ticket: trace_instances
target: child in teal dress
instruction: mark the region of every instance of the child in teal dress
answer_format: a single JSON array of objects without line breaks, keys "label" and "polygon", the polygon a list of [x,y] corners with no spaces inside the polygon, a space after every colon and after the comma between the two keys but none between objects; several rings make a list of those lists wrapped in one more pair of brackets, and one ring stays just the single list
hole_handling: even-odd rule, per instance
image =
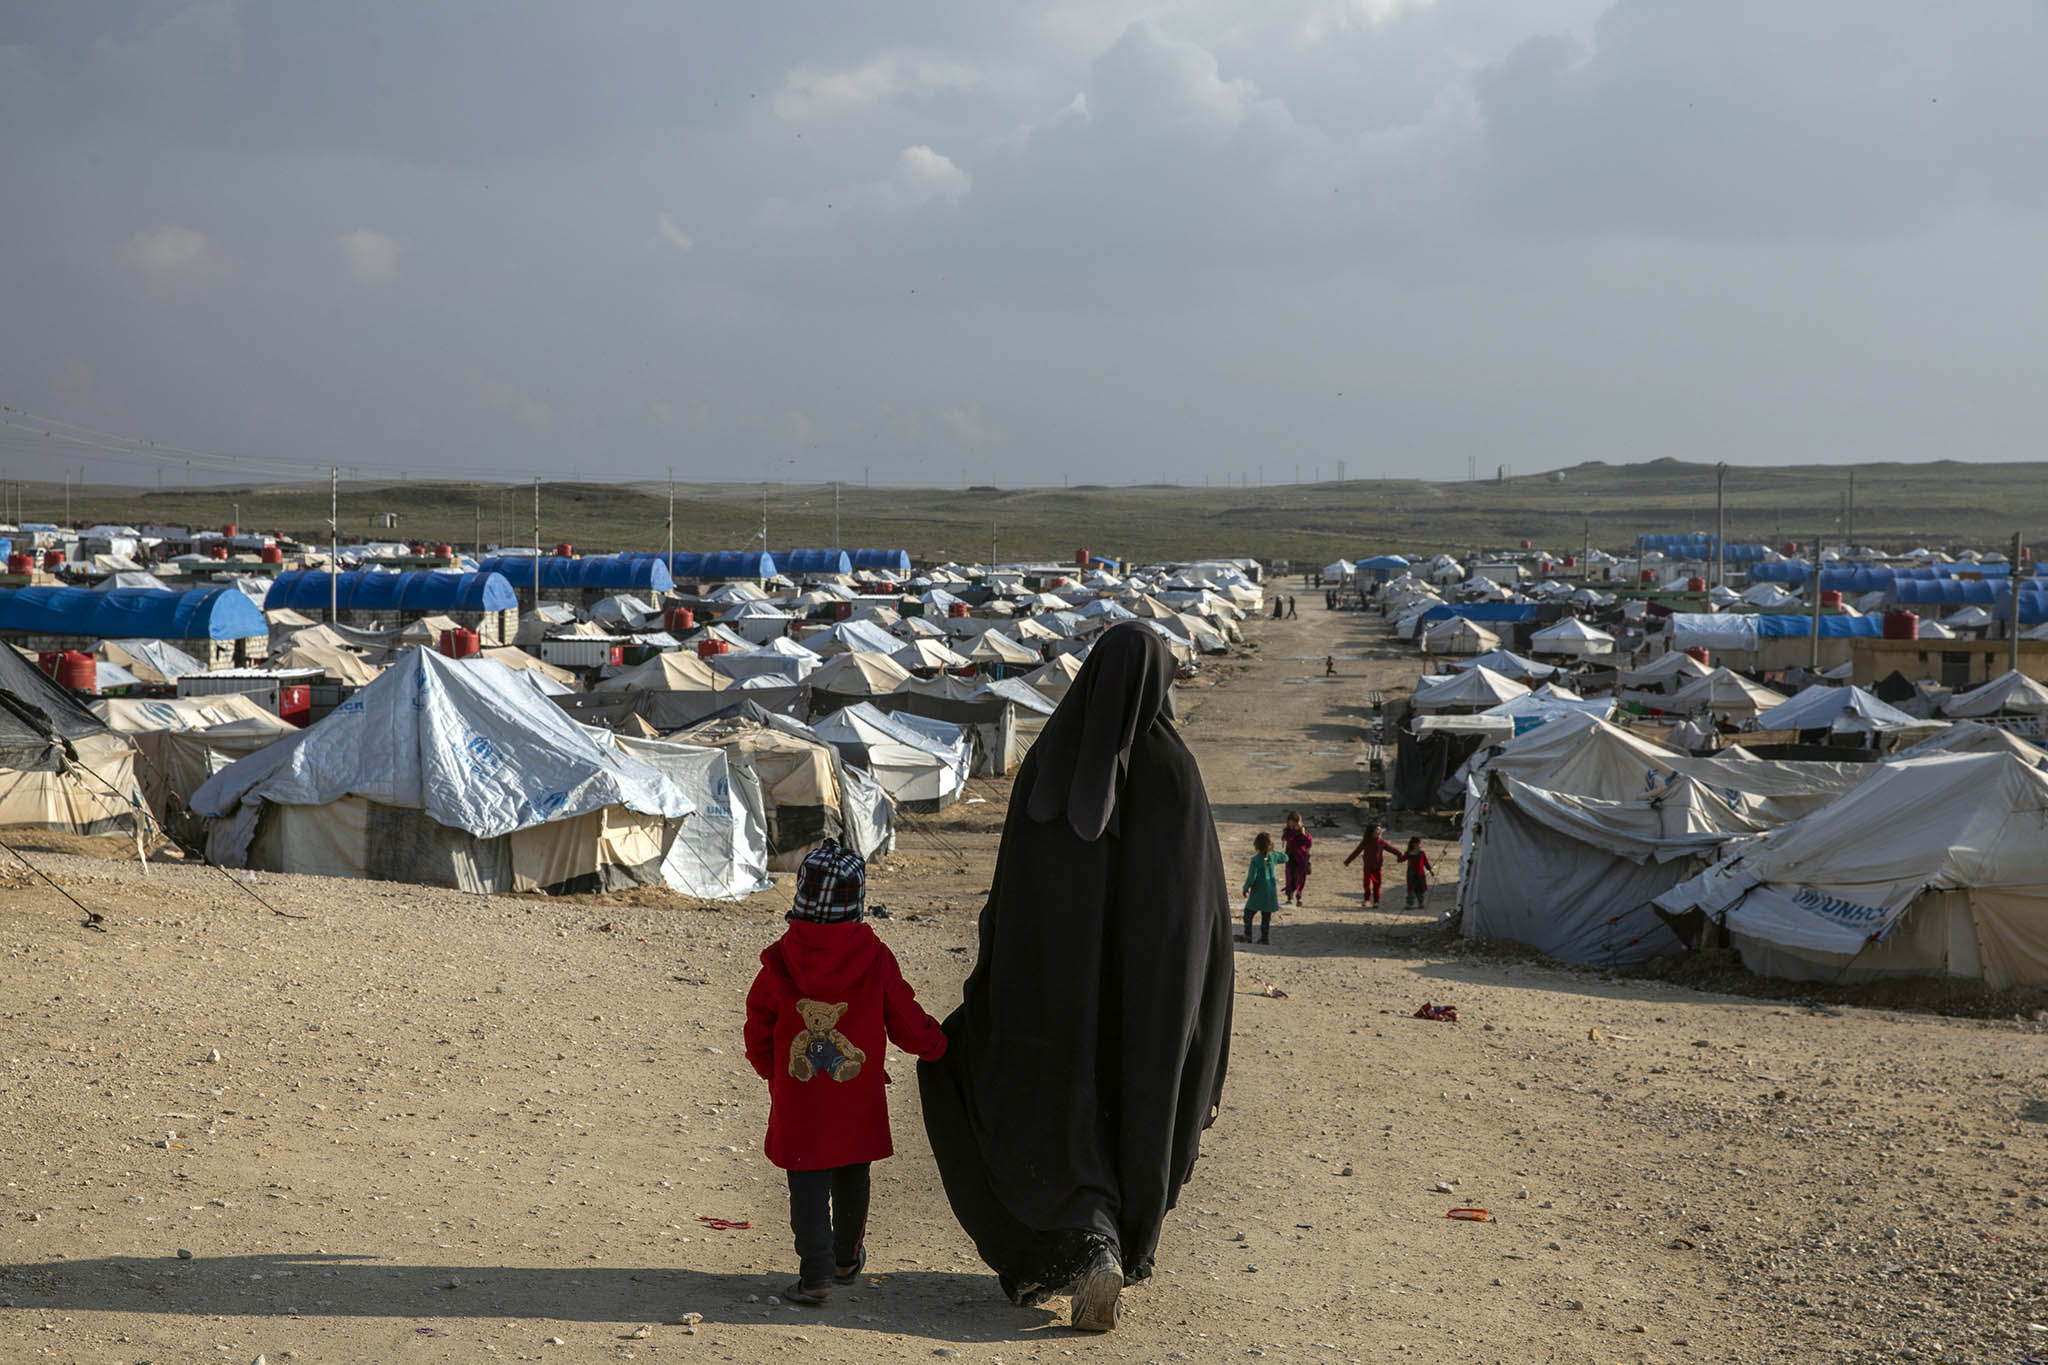
[{"label": "child in teal dress", "polygon": [[1250,943],[1254,913],[1260,916],[1259,944],[1269,943],[1271,917],[1279,905],[1276,870],[1286,865],[1287,854],[1274,850],[1271,835],[1261,831],[1254,839],[1254,852],[1241,890],[1248,896],[1244,911],[1244,932],[1239,941]]}]

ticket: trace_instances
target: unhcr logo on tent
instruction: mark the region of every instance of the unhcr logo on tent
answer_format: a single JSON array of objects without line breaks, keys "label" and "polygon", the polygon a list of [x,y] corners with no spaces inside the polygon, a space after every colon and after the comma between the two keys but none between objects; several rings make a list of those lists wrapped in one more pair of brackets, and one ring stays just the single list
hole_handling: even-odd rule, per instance
[{"label": "unhcr logo on tent", "polygon": [[1811,888],[1802,887],[1793,896],[1794,902],[1804,908],[1847,925],[1862,926],[1883,920],[1889,913],[1883,909],[1820,893]]},{"label": "unhcr logo on tent", "polygon": [[563,789],[544,793],[531,803],[535,816],[541,820],[551,819],[568,800],[568,792]]},{"label": "unhcr logo on tent", "polygon": [[467,759],[471,774],[484,778],[505,764],[505,756],[493,741],[479,732],[472,731],[463,743],[461,751]]}]

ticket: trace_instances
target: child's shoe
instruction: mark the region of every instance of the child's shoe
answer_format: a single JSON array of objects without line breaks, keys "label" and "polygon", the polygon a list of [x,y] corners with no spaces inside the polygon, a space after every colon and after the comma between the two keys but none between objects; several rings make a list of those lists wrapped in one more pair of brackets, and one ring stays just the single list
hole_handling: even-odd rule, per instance
[{"label": "child's shoe", "polygon": [[794,1303],[816,1306],[825,1304],[829,1299],[832,1292],[832,1285],[806,1286],[799,1280],[788,1285],[782,1292],[782,1297],[788,1301]]},{"label": "child's shoe", "polygon": [[856,1279],[864,1268],[867,1258],[864,1242],[857,1250],[856,1259],[850,1268],[842,1270],[835,1267],[834,1280],[840,1283],[850,1283]]}]

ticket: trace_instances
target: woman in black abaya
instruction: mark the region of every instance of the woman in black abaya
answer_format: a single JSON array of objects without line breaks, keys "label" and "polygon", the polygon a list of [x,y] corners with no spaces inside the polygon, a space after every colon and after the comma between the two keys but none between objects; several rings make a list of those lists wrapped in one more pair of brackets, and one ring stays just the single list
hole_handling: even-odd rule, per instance
[{"label": "woman in black abaya", "polygon": [[1120,1288],[1150,1276],[1162,1221],[1197,1158],[1201,1134],[1216,1117],[1227,1060],[1234,976],[1226,886],[1210,809],[1196,763],[1171,724],[1172,657],[1156,633],[1134,621],[1105,632],[1019,772],[980,931],[979,958],[945,1027],[951,1043],[943,1060],[918,1067],[926,1125],[951,1205],[1007,1294],[1020,1305],[1071,1293],[1075,1327],[1100,1331],[1115,1327]]}]

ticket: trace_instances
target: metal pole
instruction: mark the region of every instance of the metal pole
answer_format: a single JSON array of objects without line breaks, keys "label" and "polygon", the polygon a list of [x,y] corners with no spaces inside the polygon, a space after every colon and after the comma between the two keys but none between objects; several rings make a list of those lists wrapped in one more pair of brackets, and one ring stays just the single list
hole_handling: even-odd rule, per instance
[{"label": "metal pole", "polygon": [[1844,529],[1845,551],[1853,542],[1852,532],[1853,524],[1855,474],[1853,468],[1848,472],[1848,486]]},{"label": "metal pole", "polygon": [[673,569],[674,543],[674,498],[673,467],[669,466],[668,471],[667,555],[668,568]]},{"label": "metal pole", "polygon": [[475,554],[480,561],[483,554],[483,546],[481,540],[481,526],[482,508],[480,502],[475,505],[474,514],[475,518],[473,547]]},{"label": "metal pole", "polygon": [[843,549],[843,543],[841,531],[841,508],[840,485],[835,479],[833,486],[834,496],[834,535],[833,546],[834,550]]},{"label": "metal pole", "polygon": [[541,482],[539,477],[535,477],[533,484],[533,537],[534,549],[533,572],[533,608],[537,611],[540,601],[541,578],[540,555],[540,512]]},{"label": "metal pole", "polygon": [[2011,544],[2009,589],[2011,596],[2010,618],[2008,624],[2009,646],[2009,668],[2013,671],[2018,671],[2020,664],[2020,570],[2022,547],[2020,532],[2014,531]]},{"label": "metal pole", "polygon": [[330,595],[329,624],[338,624],[338,467],[330,467],[330,552],[329,563]]},{"label": "metal pole", "polygon": [[1724,506],[1724,487],[1726,468],[1725,461],[1716,465],[1716,559],[1714,580],[1716,587],[1725,586],[1725,557],[1724,534],[1725,527]]},{"label": "metal pole", "polygon": [[1817,537],[1812,555],[1811,604],[1810,671],[1817,672],[1819,668],[1821,607],[1820,600],[1821,546],[1823,538]]}]

